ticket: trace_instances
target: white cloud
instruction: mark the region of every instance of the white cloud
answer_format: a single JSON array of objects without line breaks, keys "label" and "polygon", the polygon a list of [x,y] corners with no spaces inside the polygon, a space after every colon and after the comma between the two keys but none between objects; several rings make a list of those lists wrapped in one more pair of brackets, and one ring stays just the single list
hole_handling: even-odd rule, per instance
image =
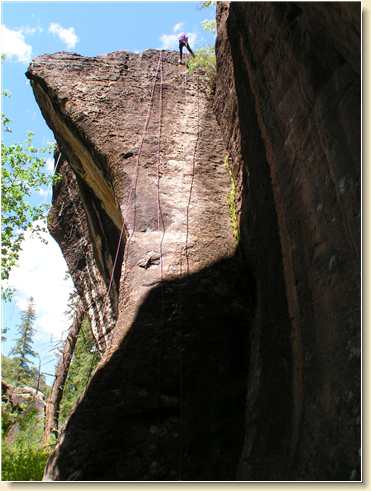
[{"label": "white cloud", "polygon": [[189,42],[189,43],[191,46],[192,47],[196,45],[197,43],[197,34],[193,32],[192,32],[188,34]]},{"label": "white cloud", "polygon": [[[161,48],[164,49],[177,49],[178,47],[178,34],[161,34],[160,39],[162,44]],[[188,34],[189,43],[191,47],[192,49],[196,43],[197,39],[197,34],[193,32],[189,33]]]},{"label": "white cloud", "polygon": [[18,265],[12,271],[9,278],[9,287],[16,289],[15,298],[16,305],[20,309],[26,309],[30,296],[34,298],[37,317],[35,327],[40,337],[53,335],[58,338],[68,328],[70,322],[65,314],[69,294],[72,289],[72,281],[64,279],[67,267],[57,243],[46,233],[41,234],[48,244],[43,244],[40,240],[28,232],[22,247]]},{"label": "white cloud", "polygon": [[43,28],[39,27],[41,26],[33,27],[27,26],[23,26],[16,30],[24,34],[32,34],[39,33],[43,32]]},{"label": "white cloud", "polygon": [[65,43],[68,49],[73,49],[76,45],[79,40],[78,36],[77,36],[73,27],[65,28],[59,24],[54,22],[49,24],[49,32],[56,35],[64,43]]},{"label": "white cloud", "polygon": [[173,27],[173,32],[176,33],[180,32],[182,29],[184,24],[183,22],[180,22],[176,23]]},{"label": "white cloud", "polygon": [[178,38],[177,34],[162,34],[160,37],[160,38],[162,45],[162,49],[172,49],[176,48]]},{"label": "white cloud", "polygon": [[26,43],[23,33],[19,30],[13,30],[9,29],[4,25],[0,25],[0,37],[1,53],[5,55],[8,59],[14,59],[19,62],[23,63],[27,63],[31,61],[32,46]]},{"label": "white cloud", "polygon": [[54,159],[49,157],[49,158],[46,159],[46,167],[49,172],[53,172],[54,170]]},{"label": "white cloud", "polygon": [[45,200],[51,196],[51,188],[45,188],[41,187],[37,192],[41,197],[45,199]]}]

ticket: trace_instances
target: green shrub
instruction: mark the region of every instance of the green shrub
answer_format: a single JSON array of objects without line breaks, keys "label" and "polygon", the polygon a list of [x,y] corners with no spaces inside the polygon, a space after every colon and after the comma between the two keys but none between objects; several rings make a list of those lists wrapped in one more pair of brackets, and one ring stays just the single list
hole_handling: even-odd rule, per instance
[{"label": "green shrub", "polygon": [[225,155],[224,162],[229,174],[230,178],[231,186],[227,198],[229,209],[231,226],[234,239],[238,242],[240,237],[239,228],[239,219],[237,205],[237,184],[231,168],[228,155]]},{"label": "green shrub", "polygon": [[24,444],[12,445],[2,444],[2,474],[1,476],[3,481],[41,481],[48,456],[48,453],[44,448],[34,447]]},{"label": "green shrub", "polygon": [[1,420],[2,436],[6,435],[6,434],[12,426],[16,423],[18,418],[19,418],[19,411],[17,412],[13,407],[9,401],[4,401],[3,399],[1,409]]},{"label": "green shrub", "polygon": [[32,402],[29,403],[25,402],[14,408],[8,401],[3,401],[1,414],[2,418],[2,437],[5,441],[9,431],[13,425],[17,425],[18,429],[16,432],[13,443],[15,444],[36,446],[41,443],[43,432],[43,418],[38,413]]},{"label": "green shrub", "polygon": [[216,60],[215,51],[213,47],[205,47],[195,51],[195,58],[192,57],[188,60],[187,65],[189,73],[192,73],[196,70],[200,70],[204,72],[208,79],[210,86],[213,86],[214,84],[216,73]]},{"label": "green shrub", "polygon": [[202,28],[206,31],[216,33],[216,19],[206,19],[201,22],[201,24]]}]

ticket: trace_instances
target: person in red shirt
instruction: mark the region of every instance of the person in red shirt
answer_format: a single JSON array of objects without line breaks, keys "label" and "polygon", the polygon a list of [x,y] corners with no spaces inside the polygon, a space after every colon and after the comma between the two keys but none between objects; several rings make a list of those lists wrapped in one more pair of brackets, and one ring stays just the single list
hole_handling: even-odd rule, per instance
[{"label": "person in red shirt", "polygon": [[189,52],[193,57],[195,56],[189,45],[187,33],[181,33],[179,36],[178,41],[179,39],[179,51],[180,55],[179,59],[179,63],[182,63],[183,53],[183,48],[186,47]]}]

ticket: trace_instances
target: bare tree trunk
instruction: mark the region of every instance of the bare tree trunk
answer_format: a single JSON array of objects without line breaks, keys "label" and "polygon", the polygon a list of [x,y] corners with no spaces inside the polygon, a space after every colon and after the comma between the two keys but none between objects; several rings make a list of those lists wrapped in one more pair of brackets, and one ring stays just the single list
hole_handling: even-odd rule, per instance
[{"label": "bare tree trunk", "polygon": [[55,378],[50,395],[46,403],[45,414],[45,423],[44,428],[43,443],[45,446],[49,444],[51,433],[58,437],[58,424],[60,404],[63,395],[64,385],[66,380],[80,329],[84,316],[85,311],[82,305],[78,304],[75,312],[73,321],[64,344],[64,348],[56,369]]},{"label": "bare tree trunk", "polygon": [[36,388],[35,398],[39,391],[40,386],[41,370],[41,359],[39,355],[38,356],[39,359],[38,374]]}]

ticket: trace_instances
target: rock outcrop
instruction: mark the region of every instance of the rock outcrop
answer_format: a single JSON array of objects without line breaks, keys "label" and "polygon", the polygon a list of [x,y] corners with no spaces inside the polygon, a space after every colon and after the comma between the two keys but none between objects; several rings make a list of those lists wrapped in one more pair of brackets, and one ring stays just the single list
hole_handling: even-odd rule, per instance
[{"label": "rock outcrop", "polygon": [[1,384],[2,400],[7,401],[11,404],[14,409],[22,410],[22,404],[28,404],[31,402],[37,412],[43,414],[45,406],[45,397],[43,393],[39,391],[34,388],[27,386],[14,386],[2,380]]},{"label": "rock outcrop", "polygon": [[[48,227],[62,248],[77,290],[90,317],[102,359],[83,397],[71,416],[45,471],[46,480],[350,480],[360,479],[360,79],[360,4],[346,3],[220,2],[217,7],[217,70],[215,95],[199,72],[191,75],[176,64],[176,53],[149,50],[140,55],[120,52],[94,58],[64,53],[38,57],[27,71],[38,103],[59,144],[55,165],[62,178],[55,186]],[[233,237],[235,213],[239,218],[239,241]]]},{"label": "rock outcrop", "polygon": [[[44,420],[45,402],[45,397],[42,392],[32,387],[26,386],[15,386],[2,380],[1,383],[1,398],[3,404],[9,404],[10,412],[21,415],[24,414],[29,414],[30,412],[34,412],[39,420]],[[7,430],[5,435],[2,435],[7,443],[14,443],[20,430],[20,425],[18,421],[15,421]]]},{"label": "rock outcrop", "polygon": [[218,71],[215,110],[240,183],[241,221],[241,247],[257,281],[257,310],[249,349],[253,354],[249,371],[245,444],[239,471],[240,479],[346,480],[359,478],[360,453],[360,240],[361,214],[360,191],[361,181],[360,148],[360,3],[234,3],[218,3],[217,15],[218,35],[216,50]]},{"label": "rock outcrop", "polygon": [[[93,59],[64,53],[37,58],[30,66],[28,74],[36,97],[46,120],[54,132],[60,151],[55,157],[62,180],[55,187],[48,227],[61,246],[77,289],[86,305],[90,307],[97,339],[101,341],[102,360],[82,400],[71,417],[47,468],[46,479],[81,480],[156,480],[233,479],[242,445],[248,347],[247,340],[253,290],[246,275],[238,276],[244,265],[236,258],[236,242],[233,236],[227,197],[231,185],[222,138],[212,107],[212,99],[208,85],[199,75],[190,75],[178,65],[175,53],[151,50],[139,55],[120,52]],[[123,233],[113,277],[112,273],[121,229]]]}]

